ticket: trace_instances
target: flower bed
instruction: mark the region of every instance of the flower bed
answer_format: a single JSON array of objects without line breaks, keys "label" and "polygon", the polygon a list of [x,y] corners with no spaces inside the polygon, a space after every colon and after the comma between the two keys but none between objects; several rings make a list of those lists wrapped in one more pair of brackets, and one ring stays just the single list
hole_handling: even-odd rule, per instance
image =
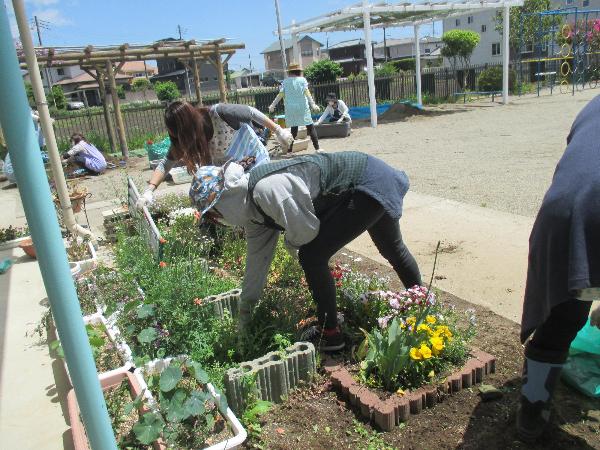
[{"label": "flower bed", "polygon": [[330,376],[334,387],[344,399],[357,408],[365,419],[370,420],[385,431],[389,431],[399,424],[408,420],[410,414],[418,414],[425,408],[431,408],[444,399],[447,394],[452,394],[483,381],[484,376],[495,372],[495,357],[475,348],[471,357],[462,368],[455,371],[440,383],[436,385],[427,385],[411,391],[402,391],[401,395],[395,394],[383,399],[381,394],[357,382],[350,372],[344,367],[331,360],[325,362],[325,370]]}]

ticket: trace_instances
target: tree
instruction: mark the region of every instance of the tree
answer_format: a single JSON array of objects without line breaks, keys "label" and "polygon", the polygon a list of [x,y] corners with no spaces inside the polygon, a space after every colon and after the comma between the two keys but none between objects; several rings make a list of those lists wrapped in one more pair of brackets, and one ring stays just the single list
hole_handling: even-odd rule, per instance
[{"label": "tree", "polygon": [[329,60],[319,60],[321,61],[316,61],[309,65],[304,71],[305,77],[311,84],[326,83],[332,83],[336,81],[338,77],[342,75],[343,71],[341,66],[339,63]]},{"label": "tree", "polygon": [[27,82],[25,82],[25,87],[26,93],[30,107],[34,107],[35,105],[35,100],[31,83]]},{"label": "tree", "polygon": [[180,97],[180,92],[176,84],[172,81],[167,81],[165,82],[157,82],[154,87],[157,97],[161,101],[169,102],[175,100]]},{"label": "tree", "polygon": [[143,93],[144,100],[147,100],[146,95],[147,90],[151,89],[152,86],[150,82],[147,78],[141,77],[133,80],[132,87],[134,91]]},{"label": "tree", "polygon": [[[560,29],[560,25],[562,22],[562,16],[542,16],[540,22],[540,18],[537,14],[529,15],[531,13],[541,12],[552,9],[551,0],[525,0],[523,6],[515,7],[510,7],[510,23],[509,42],[510,50],[512,55],[518,54],[521,43],[524,45],[533,45],[536,40],[536,36],[541,26],[541,30],[548,30],[552,28]],[[503,34],[503,14],[500,10],[496,15],[495,19],[496,25],[496,30]],[[549,40],[554,37],[550,32],[541,38]]]},{"label": "tree", "polygon": [[453,71],[457,76],[457,66],[459,61],[465,69],[463,72],[463,81],[462,86],[466,89],[466,84],[468,71],[466,70],[469,64],[471,56],[475,48],[478,44],[480,40],[480,36],[476,32],[468,30],[455,29],[444,33],[442,39],[444,46],[441,51],[442,55],[450,60]]},{"label": "tree", "polygon": [[62,86],[56,85],[51,88],[48,100],[48,104],[54,103],[57,109],[65,109],[67,101],[63,91]]}]

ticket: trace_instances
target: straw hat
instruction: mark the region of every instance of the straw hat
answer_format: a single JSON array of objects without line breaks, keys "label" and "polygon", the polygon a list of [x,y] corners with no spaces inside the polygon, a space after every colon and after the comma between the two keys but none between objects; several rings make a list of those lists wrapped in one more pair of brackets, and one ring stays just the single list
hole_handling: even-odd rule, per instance
[{"label": "straw hat", "polygon": [[295,63],[293,63],[288,65],[287,72],[302,71],[302,69],[299,64]]}]

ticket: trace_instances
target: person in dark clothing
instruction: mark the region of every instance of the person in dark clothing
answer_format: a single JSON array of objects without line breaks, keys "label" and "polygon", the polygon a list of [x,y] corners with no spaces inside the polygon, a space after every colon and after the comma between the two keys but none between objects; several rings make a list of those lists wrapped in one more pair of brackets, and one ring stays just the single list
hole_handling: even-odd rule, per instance
[{"label": "person in dark clothing", "polygon": [[340,249],[364,232],[368,232],[380,253],[388,260],[405,286],[409,288],[421,284],[421,276],[417,263],[403,241],[399,224],[404,197],[409,187],[407,175],[376,158],[359,152],[340,152],[329,154],[323,153],[256,165],[247,172],[241,164],[232,162],[222,167],[206,166],[196,171],[190,192],[191,201],[201,213],[218,223],[243,227],[246,233],[247,257],[240,301],[240,329],[244,332],[251,318],[254,307],[262,292],[280,233],[284,231],[286,247],[291,254],[298,258],[317,308],[318,325],[305,330],[300,339],[316,341],[322,351],[336,351],[344,347],[343,335],[338,326],[335,283],[328,265],[330,258]]},{"label": "person in dark clothing", "polygon": [[[556,168],[551,185],[545,196],[530,236],[529,260],[521,329],[521,342],[525,344],[523,376],[520,405],[517,415],[517,430],[520,438],[528,442],[535,441],[543,432],[549,420],[552,395],[567,357],[570,345],[580,329],[585,325],[593,300],[600,300],[600,95],[583,109],[574,122],[567,140],[567,148]],[[592,315],[592,324],[600,327],[600,307]]]}]

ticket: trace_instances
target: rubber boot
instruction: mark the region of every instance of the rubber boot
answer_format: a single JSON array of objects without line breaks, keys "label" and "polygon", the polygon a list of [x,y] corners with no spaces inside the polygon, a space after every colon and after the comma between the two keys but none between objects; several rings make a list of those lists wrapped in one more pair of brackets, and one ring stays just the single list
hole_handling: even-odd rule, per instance
[{"label": "rubber boot", "polygon": [[536,441],[543,433],[550,420],[551,414],[551,400],[567,355],[566,353],[551,352],[537,349],[528,344],[525,350],[525,359],[523,368],[521,396],[516,420],[517,432],[521,440],[528,443]]}]

